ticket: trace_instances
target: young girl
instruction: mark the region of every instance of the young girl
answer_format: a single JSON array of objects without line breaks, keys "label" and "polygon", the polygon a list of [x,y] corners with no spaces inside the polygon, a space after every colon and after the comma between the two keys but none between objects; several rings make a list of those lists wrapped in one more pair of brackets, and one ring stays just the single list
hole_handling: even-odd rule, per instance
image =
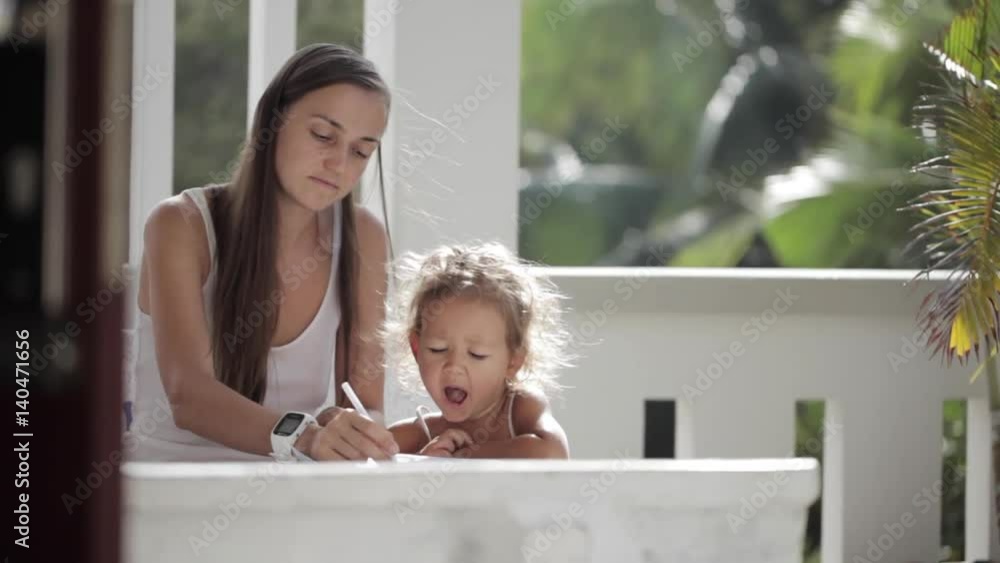
[{"label": "young girl", "polygon": [[568,458],[569,452],[566,435],[549,410],[546,394],[558,389],[556,371],[569,364],[567,353],[569,335],[562,324],[561,297],[548,280],[537,277],[501,244],[469,246],[444,246],[425,256],[411,254],[399,260],[396,299],[388,306],[384,341],[385,355],[401,376],[404,387],[418,391],[421,385],[440,409],[440,413],[424,416],[426,428],[418,417],[396,423],[390,429],[402,453],[446,457],[507,458]]}]

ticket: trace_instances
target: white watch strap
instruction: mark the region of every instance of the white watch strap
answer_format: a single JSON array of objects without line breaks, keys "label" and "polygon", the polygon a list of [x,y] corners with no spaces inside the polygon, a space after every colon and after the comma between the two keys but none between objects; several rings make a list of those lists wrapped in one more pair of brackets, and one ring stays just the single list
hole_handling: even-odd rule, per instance
[{"label": "white watch strap", "polygon": [[292,450],[292,455],[295,460],[302,462],[315,462],[315,460],[307,455],[301,452],[293,446],[291,452]]},{"label": "white watch strap", "polygon": [[315,419],[311,414],[292,411],[282,416],[278,424],[289,414],[301,414],[303,418],[298,427],[288,436],[280,436],[276,434],[277,426],[272,429],[271,438],[272,451],[271,456],[280,461],[290,461],[295,459],[295,451],[294,444],[310,425],[317,424]]}]

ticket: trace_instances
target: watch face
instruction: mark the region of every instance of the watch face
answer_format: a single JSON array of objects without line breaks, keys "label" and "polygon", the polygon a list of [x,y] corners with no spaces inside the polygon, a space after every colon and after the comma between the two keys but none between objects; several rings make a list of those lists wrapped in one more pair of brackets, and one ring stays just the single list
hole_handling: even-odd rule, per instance
[{"label": "watch face", "polygon": [[304,415],[300,413],[290,413],[285,415],[279,423],[275,431],[275,434],[281,436],[289,436],[300,425],[304,418]]}]

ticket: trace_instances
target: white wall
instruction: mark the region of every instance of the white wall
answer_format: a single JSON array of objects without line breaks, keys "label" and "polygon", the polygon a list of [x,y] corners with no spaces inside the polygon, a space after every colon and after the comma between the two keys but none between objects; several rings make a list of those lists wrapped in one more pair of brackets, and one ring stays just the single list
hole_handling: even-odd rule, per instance
[{"label": "white wall", "polygon": [[[514,561],[592,563],[661,561],[695,563],[792,563],[800,561],[806,509],[818,494],[818,470],[813,460],[760,460],[749,462],[689,462],[616,459],[601,462],[433,461],[377,465],[355,464],[131,464],[124,466],[125,562],[146,563],[203,560],[223,563],[257,561],[377,561],[510,563]],[[745,511],[742,501],[754,495],[760,482],[770,483],[773,491],[755,512]]]}]

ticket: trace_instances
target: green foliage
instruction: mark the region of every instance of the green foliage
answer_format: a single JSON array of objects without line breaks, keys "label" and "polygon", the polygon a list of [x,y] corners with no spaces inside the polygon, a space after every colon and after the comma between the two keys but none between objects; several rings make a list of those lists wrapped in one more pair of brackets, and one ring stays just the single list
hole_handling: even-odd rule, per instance
[{"label": "green foliage", "polygon": [[994,353],[999,336],[997,295],[1000,284],[1000,241],[996,236],[1000,228],[1000,118],[1000,92],[995,84],[999,74],[989,60],[1000,37],[997,14],[987,1],[977,1],[972,8],[956,17],[943,42],[942,49],[929,46],[947,77],[944,86],[933,88],[921,101],[916,112],[931,144],[944,155],[921,163],[916,170],[947,182],[947,188],[925,192],[909,207],[925,218],[914,228],[919,234],[913,241],[913,246],[920,248],[929,262],[925,270],[947,269],[959,273],[950,282],[929,296],[920,310],[919,320],[921,327],[929,336],[928,346],[936,353],[942,353],[949,362],[955,357],[964,362],[971,354]]},{"label": "green foliage", "polygon": [[194,0],[179,0],[176,6],[177,20],[176,24],[175,83],[174,188],[175,194],[187,188],[202,185],[227,178],[231,162],[235,161],[240,145],[245,140],[248,44],[247,30],[249,13],[248,2],[238,3],[229,11],[217,12],[213,3]]},{"label": "green foliage", "polygon": [[[176,65],[174,171],[174,192],[178,193],[186,188],[229,179],[235,167],[240,145],[245,142],[247,114],[248,44],[249,2],[220,3],[197,0],[178,0],[176,8]],[[362,37],[363,3],[359,0],[298,0],[298,47],[319,42],[342,43],[360,49]]]}]

